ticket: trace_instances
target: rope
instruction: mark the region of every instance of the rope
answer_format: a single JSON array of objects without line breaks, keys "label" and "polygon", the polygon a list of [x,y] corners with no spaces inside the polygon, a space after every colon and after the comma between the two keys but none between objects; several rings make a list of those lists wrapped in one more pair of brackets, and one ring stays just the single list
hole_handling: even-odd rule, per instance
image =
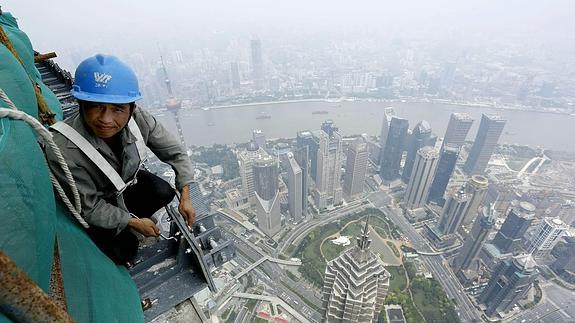
[{"label": "rope", "polygon": [[[55,123],[55,115],[50,109],[44,98],[38,85],[34,80],[31,75],[27,74],[34,88],[38,106],[39,116],[40,120],[45,124],[51,125]],[[9,38],[2,27],[0,25],[0,41],[13,55],[23,68],[25,66],[22,59],[17,52]]]},{"label": "rope", "polygon": [[0,250],[0,291],[0,313],[4,314],[16,322],[75,322],[68,313],[49,297],[27,274],[20,270],[17,266],[4,252]]},{"label": "rope", "polygon": [[7,118],[24,121],[36,131],[52,150],[56,156],[57,160],[65,175],[68,184],[71,189],[74,200],[74,206],[71,202],[58,181],[55,177],[50,169],[49,170],[50,179],[62,200],[75,218],[87,229],[89,226],[80,214],[81,212],[81,204],[79,194],[72,175],[64,158],[62,155],[60,150],[53,140],[51,134],[38,120],[22,111],[19,111],[3,90],[0,87],[0,99],[13,109],[0,108],[0,118]]}]

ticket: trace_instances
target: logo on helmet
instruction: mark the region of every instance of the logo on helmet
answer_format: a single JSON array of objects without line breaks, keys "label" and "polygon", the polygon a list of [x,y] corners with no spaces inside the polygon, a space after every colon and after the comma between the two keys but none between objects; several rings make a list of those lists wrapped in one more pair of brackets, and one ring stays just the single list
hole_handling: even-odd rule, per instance
[{"label": "logo on helmet", "polygon": [[97,72],[94,72],[94,79],[96,83],[95,87],[106,87],[108,82],[112,77],[111,75]]}]

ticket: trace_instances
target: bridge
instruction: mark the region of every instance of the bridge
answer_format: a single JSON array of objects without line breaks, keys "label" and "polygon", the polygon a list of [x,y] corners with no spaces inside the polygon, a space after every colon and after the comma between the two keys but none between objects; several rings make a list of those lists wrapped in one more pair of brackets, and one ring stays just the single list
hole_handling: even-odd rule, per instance
[{"label": "bridge", "polygon": [[529,173],[534,174],[536,174],[539,170],[542,165],[549,159],[546,155],[541,156],[543,157],[535,157],[530,160],[526,163],[518,173],[516,178],[521,178],[522,175],[527,172],[527,171],[534,163],[538,162],[537,166]]},{"label": "bridge", "polygon": [[421,255],[428,256],[437,256],[442,255],[446,253],[454,251],[462,247],[462,245],[458,245],[456,246],[446,250],[435,252],[431,252],[417,251],[416,249],[416,253]]},{"label": "bridge", "polygon": [[266,236],[258,227],[254,225],[250,222],[248,220],[244,215],[234,210],[227,208],[221,208],[217,210],[218,213],[226,217],[245,228],[249,231],[255,231],[259,234],[264,237]]},{"label": "bridge", "polygon": [[269,261],[284,265],[298,266],[302,265],[301,260],[296,261],[277,259],[278,258],[273,258],[269,256],[264,256],[243,270],[235,276],[234,277],[235,281],[236,280],[242,277],[249,272],[261,264],[266,261]]}]

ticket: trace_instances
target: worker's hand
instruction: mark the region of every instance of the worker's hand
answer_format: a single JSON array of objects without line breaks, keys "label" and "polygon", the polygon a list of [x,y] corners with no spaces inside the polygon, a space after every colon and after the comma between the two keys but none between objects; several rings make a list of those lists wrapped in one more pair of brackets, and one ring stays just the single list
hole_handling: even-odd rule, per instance
[{"label": "worker's hand", "polygon": [[193,225],[195,223],[196,213],[196,212],[190,200],[188,199],[181,199],[180,202],[179,207],[178,209],[180,214],[181,214],[188,225],[189,226]]},{"label": "worker's hand", "polygon": [[136,219],[134,218],[129,220],[128,226],[147,237],[152,237],[150,236],[157,237],[160,233],[160,231],[153,221],[148,218]]},{"label": "worker's hand", "polygon": [[178,209],[180,214],[181,214],[189,227],[195,223],[196,212],[193,206],[189,196],[189,186],[187,185],[182,188],[179,207]]}]

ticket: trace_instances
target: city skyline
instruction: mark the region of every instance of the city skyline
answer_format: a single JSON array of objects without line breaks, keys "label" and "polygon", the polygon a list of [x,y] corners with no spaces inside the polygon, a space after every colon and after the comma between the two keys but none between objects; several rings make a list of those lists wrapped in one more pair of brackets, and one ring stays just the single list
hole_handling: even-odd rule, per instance
[{"label": "city skyline", "polygon": [[[60,0],[33,8],[9,0],[1,10],[14,12],[23,31],[28,28],[32,48],[41,54],[54,50],[58,57],[45,60],[29,51],[20,54],[30,65],[44,96],[67,117],[79,111],[78,102],[69,96],[75,64],[94,51],[113,52],[136,72],[143,97],[136,108],[148,111],[155,127],[161,124],[184,146],[194,169],[189,194],[197,214],[187,228],[174,207],[154,214],[162,238],[151,241],[150,258],[127,268],[143,300],[147,289],[178,279],[178,286],[167,286],[170,292],[185,289],[194,295],[177,300],[171,295],[153,296],[151,309],[143,309],[144,317],[191,321],[191,312],[207,316],[199,321],[241,322],[376,322],[384,317],[400,322],[569,322],[575,320],[575,255],[572,251],[575,241],[575,127],[575,92],[572,23],[567,11],[575,6],[565,3],[497,3],[492,0],[452,4],[446,0],[360,3],[294,2],[273,4],[258,0],[248,0],[240,4],[193,4],[178,0],[164,4],[102,1],[109,14],[101,19],[86,19],[93,6]],[[173,185],[179,172],[150,154],[145,168]],[[16,26],[8,14],[2,13],[0,23],[13,39]],[[176,256],[158,264],[158,253],[178,248]],[[175,276],[161,266],[172,262],[185,270]],[[14,130],[3,122],[0,144]],[[13,82],[4,87],[13,95]],[[116,19],[116,24],[100,23]]]}]

